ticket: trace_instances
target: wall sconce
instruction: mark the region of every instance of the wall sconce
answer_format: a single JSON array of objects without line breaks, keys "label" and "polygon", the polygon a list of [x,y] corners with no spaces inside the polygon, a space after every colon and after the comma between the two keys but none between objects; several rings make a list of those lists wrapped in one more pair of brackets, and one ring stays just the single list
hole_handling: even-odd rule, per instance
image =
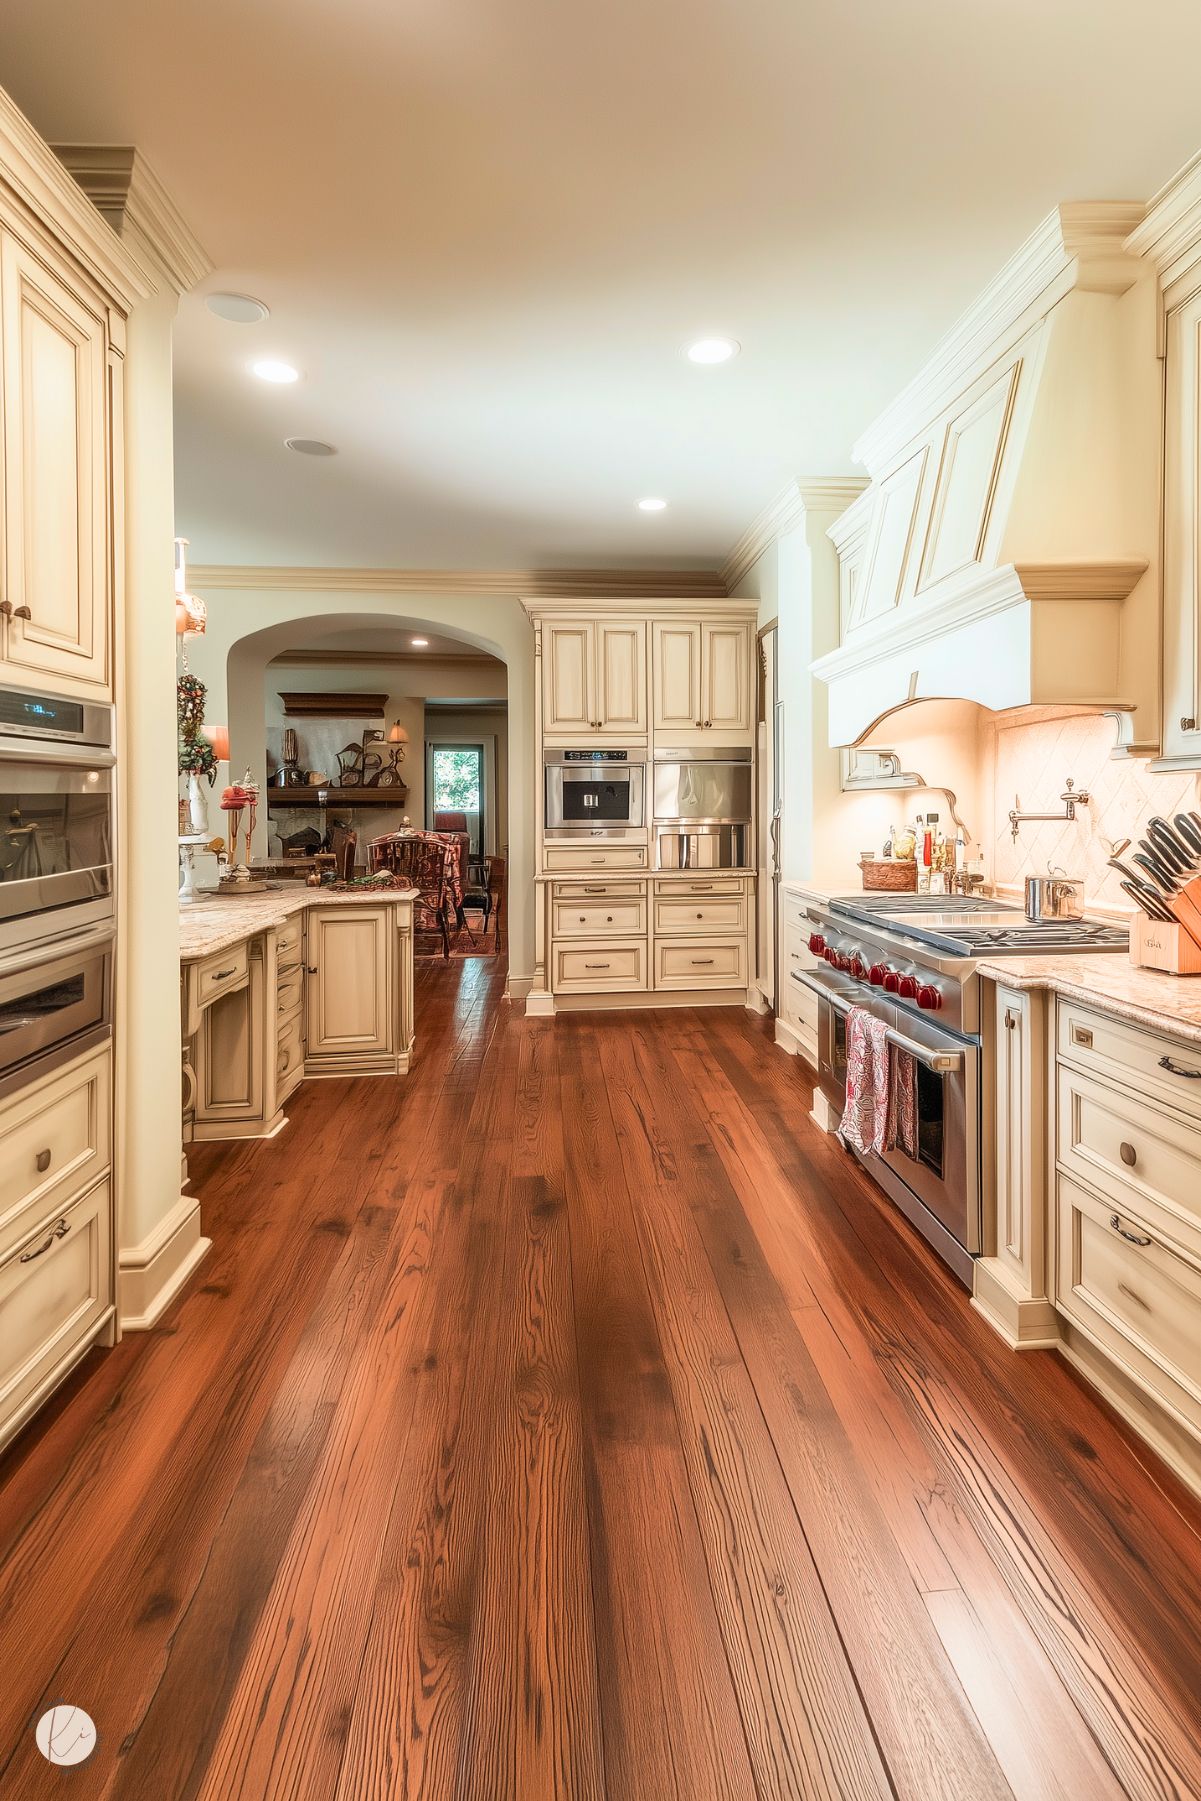
[{"label": "wall sconce", "polygon": [[386,736],[386,741],[390,749],[390,762],[375,776],[375,786],[396,786],[406,790],[400,774],[400,764],[405,758],[408,739],[408,733],[398,718],[393,722]]},{"label": "wall sconce", "polygon": [[399,720],[395,720],[389,730],[387,736],[387,742],[393,746],[400,746],[399,751],[394,752],[394,761],[402,761],[405,755],[405,747],[408,741],[408,733]]}]

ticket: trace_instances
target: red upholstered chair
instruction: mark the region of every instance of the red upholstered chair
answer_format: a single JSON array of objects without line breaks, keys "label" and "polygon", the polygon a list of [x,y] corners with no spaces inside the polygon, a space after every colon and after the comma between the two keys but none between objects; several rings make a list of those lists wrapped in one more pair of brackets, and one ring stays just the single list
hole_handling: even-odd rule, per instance
[{"label": "red upholstered chair", "polygon": [[414,905],[414,932],[439,933],[442,939],[444,957],[449,958],[449,900],[446,881],[447,847],[440,841],[414,837],[394,840],[392,866],[394,873],[418,891],[419,899]]},{"label": "red upholstered chair", "polygon": [[442,832],[453,832],[466,834],[468,830],[466,812],[450,810],[436,810],[434,816],[434,830]]}]

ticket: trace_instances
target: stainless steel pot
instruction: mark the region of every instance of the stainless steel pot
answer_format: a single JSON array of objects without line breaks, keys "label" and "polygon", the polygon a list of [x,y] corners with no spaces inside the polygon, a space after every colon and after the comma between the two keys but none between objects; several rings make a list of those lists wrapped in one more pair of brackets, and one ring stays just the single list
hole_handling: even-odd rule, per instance
[{"label": "stainless steel pot", "polygon": [[1085,914],[1084,881],[1067,877],[1064,873],[1051,871],[1046,876],[1025,878],[1025,915],[1032,922],[1081,919]]}]

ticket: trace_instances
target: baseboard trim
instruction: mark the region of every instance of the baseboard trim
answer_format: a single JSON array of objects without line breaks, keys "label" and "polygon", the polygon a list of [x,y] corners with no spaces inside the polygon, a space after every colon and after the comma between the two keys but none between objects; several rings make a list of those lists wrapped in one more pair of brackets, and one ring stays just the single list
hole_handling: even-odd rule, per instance
[{"label": "baseboard trim", "polygon": [[518,975],[510,974],[507,979],[506,986],[506,997],[511,1001],[527,998],[534,985],[534,975]]},{"label": "baseboard trim", "polygon": [[151,1235],[140,1244],[121,1249],[118,1260],[118,1309],[120,1329],[134,1331],[152,1328],[211,1248],[211,1241],[202,1235],[199,1202],[192,1196],[183,1195]]},{"label": "baseboard trim", "polygon": [[720,990],[648,990],[595,994],[563,994],[550,997],[555,1013],[604,1010],[623,1011],[681,1008],[746,1006],[746,988]]},{"label": "baseboard trim", "polygon": [[981,1257],[975,1261],[972,1305],[1011,1349],[1018,1352],[1059,1348],[1060,1342],[1059,1317],[1051,1301],[1045,1297],[1032,1297],[1023,1293],[1015,1284],[1005,1266],[997,1258]]}]

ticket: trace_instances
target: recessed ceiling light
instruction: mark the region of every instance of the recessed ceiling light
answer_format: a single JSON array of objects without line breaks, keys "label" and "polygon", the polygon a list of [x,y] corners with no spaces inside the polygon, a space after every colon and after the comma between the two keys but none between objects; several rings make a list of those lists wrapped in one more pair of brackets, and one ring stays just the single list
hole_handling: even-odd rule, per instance
[{"label": "recessed ceiling light", "polygon": [[300,454],[316,457],[329,457],[337,454],[334,446],[326,442],[308,438],[292,437],[284,440],[286,447]]},{"label": "recessed ceiling light", "polygon": [[689,360],[695,363],[705,365],[714,365],[724,363],[738,354],[740,347],[736,341],[726,337],[711,337],[697,340],[686,346],[686,354]]},{"label": "recessed ceiling light", "polygon": [[638,509],[648,513],[659,512],[666,509],[668,503],[665,499],[653,496],[640,499],[637,503]]},{"label": "recessed ceiling light", "polygon": [[205,296],[205,304],[214,315],[229,322],[248,324],[259,322],[269,317],[269,309],[265,304],[251,296],[229,292],[216,292]]},{"label": "recessed ceiling light", "polygon": [[293,366],[278,359],[261,359],[251,365],[253,373],[262,380],[275,384],[290,384],[299,380],[299,371]]},{"label": "recessed ceiling light", "polygon": [[422,637],[415,637],[411,639],[411,646],[415,648],[423,648],[428,647],[429,639]]}]

